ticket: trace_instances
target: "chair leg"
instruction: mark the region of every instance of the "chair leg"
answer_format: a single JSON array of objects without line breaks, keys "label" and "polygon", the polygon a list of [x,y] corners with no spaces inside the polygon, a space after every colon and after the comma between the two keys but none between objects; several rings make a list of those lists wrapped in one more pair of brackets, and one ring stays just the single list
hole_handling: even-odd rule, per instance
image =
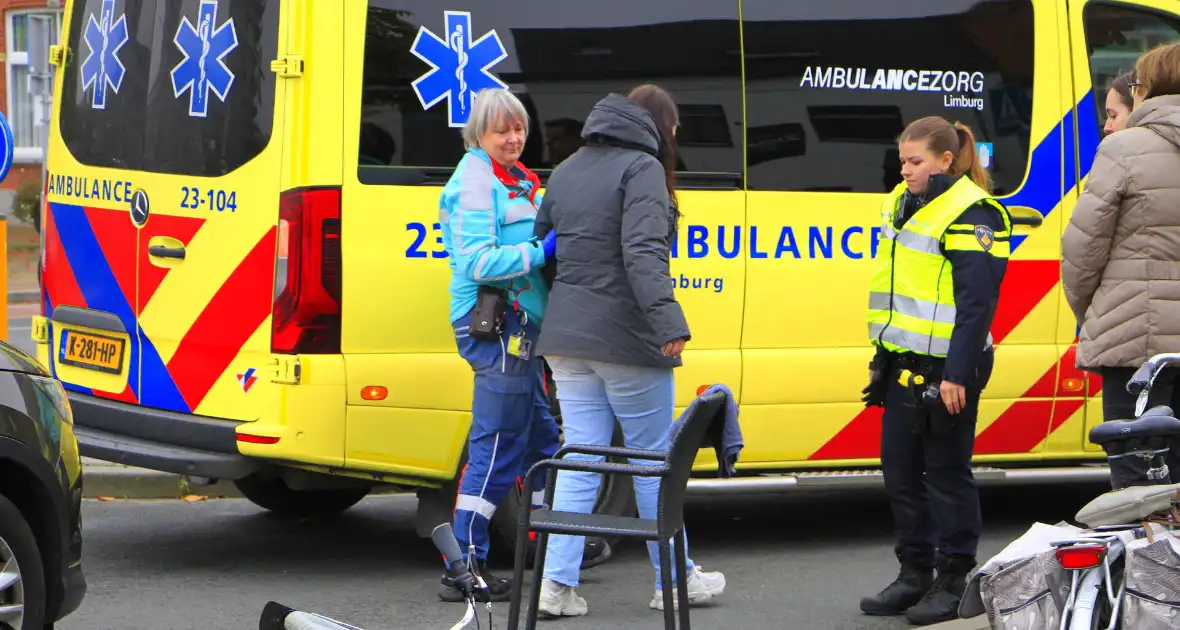
[{"label": "chair leg", "polygon": [[659,559],[661,567],[661,585],[664,609],[665,630],[675,630],[676,624],[672,590],[674,582],[672,576],[672,563],[670,546],[666,537],[661,536],[659,544]]},{"label": "chair leg", "polygon": [[516,630],[519,626],[520,611],[523,597],[523,579],[529,541],[529,514],[527,510],[521,510],[520,520],[518,522],[518,526],[513,575],[512,591],[510,597],[510,607],[507,628],[511,630]]},{"label": "chair leg", "polygon": [[686,544],[683,526],[674,537],[674,546],[676,567],[680,630],[690,630],[690,619],[688,585]]},{"label": "chair leg", "polygon": [[537,545],[534,560],[533,582],[530,588],[530,607],[526,623],[526,630],[535,630],[539,614],[538,609],[542,586],[545,559],[549,533],[539,533],[537,537]]}]

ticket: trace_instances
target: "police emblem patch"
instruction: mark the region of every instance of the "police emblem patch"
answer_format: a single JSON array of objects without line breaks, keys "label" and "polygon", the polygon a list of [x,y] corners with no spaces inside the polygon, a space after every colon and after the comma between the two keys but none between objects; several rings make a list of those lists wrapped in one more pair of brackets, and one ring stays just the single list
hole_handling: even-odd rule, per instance
[{"label": "police emblem patch", "polygon": [[991,227],[984,225],[976,225],[974,229],[974,233],[980,245],[985,252],[990,250],[994,243],[995,242],[994,231]]}]

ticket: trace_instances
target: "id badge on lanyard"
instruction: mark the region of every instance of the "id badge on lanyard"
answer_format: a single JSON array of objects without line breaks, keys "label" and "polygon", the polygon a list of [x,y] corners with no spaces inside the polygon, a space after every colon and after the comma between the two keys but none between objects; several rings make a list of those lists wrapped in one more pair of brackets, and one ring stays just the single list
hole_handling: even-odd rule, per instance
[{"label": "id badge on lanyard", "polygon": [[[514,293],[514,297],[512,305],[514,313],[518,319],[520,330],[509,337],[507,345],[507,350],[508,354],[522,360],[528,361],[531,356],[531,351],[532,341],[526,338],[525,331],[525,327],[528,322],[527,312],[520,308],[519,302]],[[512,290],[512,285],[510,281],[510,293]]]}]

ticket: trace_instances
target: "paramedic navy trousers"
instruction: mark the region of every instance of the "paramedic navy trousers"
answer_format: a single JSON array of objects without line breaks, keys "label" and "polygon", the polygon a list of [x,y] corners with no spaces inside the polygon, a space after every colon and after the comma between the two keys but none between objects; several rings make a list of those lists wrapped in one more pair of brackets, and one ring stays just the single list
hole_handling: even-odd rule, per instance
[{"label": "paramedic navy trousers", "polygon": [[[507,353],[509,337],[521,330],[520,321],[509,311],[499,342],[469,336],[470,314],[453,323],[459,353],[475,371],[471,427],[469,436],[468,461],[461,478],[454,516],[454,531],[465,557],[473,543],[477,559],[486,560],[489,547],[489,524],[498,506],[529,467],[541,459],[554,456],[558,448],[558,427],[550,412],[545,387],[545,375],[542,360],[532,355],[523,360]],[[524,326],[525,337],[535,345],[540,331],[530,323]],[[537,482],[535,497],[543,496],[543,476]]]},{"label": "paramedic navy trousers", "polygon": [[[914,433],[913,408],[906,405],[912,398],[911,391],[899,384],[895,375],[890,380],[883,419],[881,449],[882,469],[893,516],[896,541],[895,552],[901,563],[923,568],[934,568],[945,557],[965,560],[974,564],[982,527],[979,494],[971,466],[980,390],[968,387],[966,407],[955,416],[944,414],[933,417],[930,423],[943,422],[944,426]],[[990,378],[990,364],[986,369]]]}]

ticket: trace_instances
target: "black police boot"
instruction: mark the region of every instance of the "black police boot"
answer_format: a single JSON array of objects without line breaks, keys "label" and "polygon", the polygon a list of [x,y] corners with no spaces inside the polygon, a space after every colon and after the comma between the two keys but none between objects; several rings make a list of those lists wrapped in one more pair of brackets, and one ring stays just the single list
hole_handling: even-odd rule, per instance
[{"label": "black police boot", "polygon": [[909,608],[919,602],[933,583],[933,570],[929,568],[921,568],[914,565],[903,563],[897,578],[885,588],[874,596],[863,598],[860,603],[860,608],[865,614],[880,616],[902,615]]},{"label": "black police boot", "polygon": [[940,563],[937,576],[932,586],[917,604],[906,611],[906,620],[915,625],[928,625],[948,621],[959,618],[958,608],[966,587],[967,576],[974,566],[974,561],[962,559],[944,559]]},{"label": "black police boot", "polygon": [[585,547],[581,567],[583,569],[587,569],[601,564],[607,560],[612,556],[612,549],[605,539],[594,537],[587,537],[585,540]]},{"label": "black police boot", "polygon": [[[476,590],[476,601],[485,602],[490,598],[491,602],[501,602],[508,601],[510,597],[512,584],[511,579],[498,577],[491,573],[485,560],[479,560],[477,564],[478,572],[487,585],[487,591]],[[455,584],[453,572],[448,568],[443,575],[438,593],[441,600],[454,603],[467,601],[461,589]]]}]

